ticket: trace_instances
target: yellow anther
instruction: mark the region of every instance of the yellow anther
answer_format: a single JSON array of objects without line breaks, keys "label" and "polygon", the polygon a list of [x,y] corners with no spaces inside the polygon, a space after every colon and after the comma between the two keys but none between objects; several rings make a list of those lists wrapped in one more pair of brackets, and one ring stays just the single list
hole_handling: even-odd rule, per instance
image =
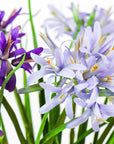
[{"label": "yellow anther", "polygon": [[66,31],[71,31],[71,29],[70,28],[65,26],[64,29]]},{"label": "yellow anther", "polygon": [[55,16],[56,16],[56,12],[54,11],[52,11],[51,14]]},{"label": "yellow anther", "polygon": [[63,95],[65,94],[61,94],[59,99],[62,100],[63,100]]},{"label": "yellow anther", "polygon": [[48,59],[46,62],[49,64],[52,62]]},{"label": "yellow anther", "polygon": [[98,68],[97,64],[92,67],[92,72],[96,71]]},{"label": "yellow anther", "polygon": [[74,64],[74,60],[71,56],[70,61],[70,62]]},{"label": "yellow anther", "polygon": [[107,123],[108,123],[106,120],[98,118],[97,120],[99,124],[100,121]]},{"label": "yellow anther", "polygon": [[112,80],[111,76],[108,76],[102,79],[104,80],[102,81],[111,82],[110,80]]}]

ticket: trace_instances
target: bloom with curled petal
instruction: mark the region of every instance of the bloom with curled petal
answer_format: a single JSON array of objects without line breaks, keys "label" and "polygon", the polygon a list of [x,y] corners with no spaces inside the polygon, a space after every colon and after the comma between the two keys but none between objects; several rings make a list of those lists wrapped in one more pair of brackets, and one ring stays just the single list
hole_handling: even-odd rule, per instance
[{"label": "bloom with curled petal", "polygon": [[103,123],[101,122],[106,122],[107,124],[107,121],[106,121],[108,117],[113,116],[114,116],[114,106],[112,105],[106,105],[97,103],[96,100],[99,94],[98,90],[99,89],[95,87],[92,92],[91,95],[90,100],[88,102],[83,100],[79,98],[74,98],[74,102],[79,105],[85,108],[86,108],[86,109],[82,115],[76,119],[72,121],[65,126],[68,128],[73,128],[83,123],[91,116],[92,126],[92,127],[95,132],[99,131],[99,124]]},{"label": "bloom with curled petal", "polygon": [[[18,56],[25,53],[25,50],[23,48],[17,49],[16,44],[21,42],[17,39],[21,36],[23,35],[19,35],[19,31],[20,27],[15,27],[17,28],[12,29],[8,36],[8,39],[6,39],[4,32],[1,31],[0,34],[0,86],[1,86],[3,82],[5,79],[5,78],[13,69],[9,61],[8,60],[8,59],[13,58],[14,58],[11,63],[12,63],[13,66],[17,66],[22,59],[23,56],[16,58]],[[38,48],[40,49],[36,49],[32,51],[26,53],[25,63],[22,65],[22,69],[23,68],[29,72],[32,68],[28,62],[32,59],[31,58],[30,53],[32,52],[38,54],[40,54],[42,52],[43,48]],[[13,74],[6,85],[5,89],[6,89],[11,92],[12,91],[14,90],[16,83],[16,79],[15,74]]]}]

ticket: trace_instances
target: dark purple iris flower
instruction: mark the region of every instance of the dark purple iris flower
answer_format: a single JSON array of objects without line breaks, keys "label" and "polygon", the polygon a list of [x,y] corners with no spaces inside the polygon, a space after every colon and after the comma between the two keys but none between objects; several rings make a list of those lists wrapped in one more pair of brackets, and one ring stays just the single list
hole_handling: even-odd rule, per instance
[{"label": "dark purple iris flower", "polygon": [[[24,35],[23,33],[19,33],[20,27],[21,26],[19,26],[15,28],[11,30],[11,31],[8,36],[8,39],[6,39],[4,32],[1,31],[0,34],[0,86],[1,86],[3,82],[5,79],[5,78],[13,69],[11,65],[12,63],[13,66],[17,66],[22,59],[23,55],[25,52],[25,50],[23,48],[17,49],[16,44],[20,43],[20,42],[19,38],[23,36]],[[23,69],[29,72],[31,72],[32,67],[29,65],[31,64],[27,63],[33,61],[30,55],[31,52],[36,54],[40,54],[42,52],[43,48],[37,48],[28,52],[26,52],[26,57],[23,65],[22,66]],[[6,89],[10,92],[14,90],[16,83],[16,79],[15,74],[13,74],[6,85],[5,89]],[[13,58],[14,56],[14,58],[11,62],[11,64],[10,63],[8,60],[8,59]],[[18,59],[17,57],[18,55]]]},{"label": "dark purple iris flower", "polygon": [[22,8],[21,7],[18,11],[14,9],[7,20],[5,21],[3,21],[3,20],[5,13],[4,11],[0,11],[0,30],[4,30],[8,25],[12,23],[14,19],[18,16]]}]

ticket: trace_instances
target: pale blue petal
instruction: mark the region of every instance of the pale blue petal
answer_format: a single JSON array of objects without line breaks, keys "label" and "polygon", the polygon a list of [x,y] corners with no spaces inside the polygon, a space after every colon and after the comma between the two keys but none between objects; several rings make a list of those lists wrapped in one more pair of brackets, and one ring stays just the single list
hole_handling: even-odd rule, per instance
[{"label": "pale blue petal", "polygon": [[40,86],[46,90],[47,90],[54,93],[58,93],[62,90],[61,89],[60,87],[56,87],[46,83],[44,83],[43,82],[39,84]]},{"label": "pale blue petal", "polygon": [[81,116],[67,124],[66,127],[67,128],[73,128],[85,122],[89,117],[91,113],[91,110],[89,109],[87,109]]},{"label": "pale blue petal", "polygon": [[71,79],[75,77],[75,73],[71,70],[66,68],[64,68],[57,74],[59,75],[67,78],[71,78]]},{"label": "pale blue petal", "polygon": [[90,99],[88,103],[87,107],[91,107],[96,101],[99,95],[98,89],[99,88],[95,87],[92,92],[92,95],[91,93]]},{"label": "pale blue petal", "polygon": [[68,65],[65,67],[73,70],[86,70],[87,69],[86,66],[85,66],[81,64],[72,64],[72,63]]},{"label": "pale blue petal", "polygon": [[29,76],[27,80],[27,84],[30,85],[34,83],[37,83],[39,79],[46,75],[47,74],[51,73],[49,72],[51,71],[47,71],[43,68],[40,68],[42,69],[38,71],[33,73]]},{"label": "pale blue petal", "polygon": [[80,84],[79,84],[75,86],[75,91],[79,92],[80,91],[84,89],[88,86],[87,82],[85,82]]},{"label": "pale blue petal", "polygon": [[42,57],[33,53],[31,53],[31,56],[34,61],[38,64],[42,66],[47,65],[46,61],[42,58],[40,58]]},{"label": "pale blue petal", "polygon": [[108,116],[114,116],[114,105],[103,105],[99,104],[100,109],[101,113],[102,113]]},{"label": "pale blue petal", "polygon": [[87,105],[88,104],[81,99],[79,98],[74,98],[74,102],[79,105],[83,107],[86,107]]},{"label": "pale blue petal", "polygon": [[72,99],[72,95],[71,95],[67,97],[65,101],[65,109],[67,116],[71,119],[73,119],[73,110]]},{"label": "pale blue petal", "polygon": [[60,100],[60,95],[55,96],[50,102],[49,102],[43,105],[39,110],[40,113],[43,114],[49,111],[55,107],[59,104],[63,102],[65,99]]}]

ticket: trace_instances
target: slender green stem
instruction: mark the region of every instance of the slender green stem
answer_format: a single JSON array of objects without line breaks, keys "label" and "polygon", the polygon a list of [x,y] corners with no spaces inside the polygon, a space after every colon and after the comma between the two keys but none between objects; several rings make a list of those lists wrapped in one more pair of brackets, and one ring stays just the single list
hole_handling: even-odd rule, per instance
[{"label": "slender green stem", "polygon": [[17,92],[17,91],[16,87],[14,91],[15,96],[18,106],[19,110],[21,114],[22,119],[26,130],[27,138],[29,144],[34,144],[35,143],[34,140],[33,132],[31,123],[29,122],[26,111],[25,110],[24,106],[21,100],[20,96]]},{"label": "slender green stem", "polygon": [[113,144],[114,142],[114,129],[107,141],[106,144]]},{"label": "slender green stem", "polygon": [[94,137],[93,144],[96,144],[98,138],[99,132],[95,132]]},{"label": "slender green stem", "polygon": [[113,117],[108,125],[105,129],[101,136],[97,142],[96,144],[100,144],[103,143],[106,137],[111,129],[114,125],[114,117]]},{"label": "slender green stem", "polygon": [[34,48],[37,48],[38,47],[36,34],[35,31],[34,25],[32,17],[31,5],[31,1],[29,0],[28,0],[29,14],[30,21],[31,25],[32,32],[34,45]]},{"label": "slender green stem", "polygon": [[35,144],[39,144],[41,135],[45,125],[46,121],[47,118],[49,113],[46,113],[43,117],[40,127],[36,140]]},{"label": "slender green stem", "polygon": [[26,139],[24,137],[20,127],[16,116],[13,110],[5,98],[4,96],[3,98],[3,102],[2,102],[4,106],[12,121],[14,125],[16,131],[19,139],[21,143],[22,144],[27,144]]},{"label": "slender green stem", "polygon": [[0,136],[0,144],[8,144],[7,135],[5,129],[4,124],[1,113],[0,116],[0,129],[1,127],[4,134],[4,136],[2,136],[2,140]]}]

